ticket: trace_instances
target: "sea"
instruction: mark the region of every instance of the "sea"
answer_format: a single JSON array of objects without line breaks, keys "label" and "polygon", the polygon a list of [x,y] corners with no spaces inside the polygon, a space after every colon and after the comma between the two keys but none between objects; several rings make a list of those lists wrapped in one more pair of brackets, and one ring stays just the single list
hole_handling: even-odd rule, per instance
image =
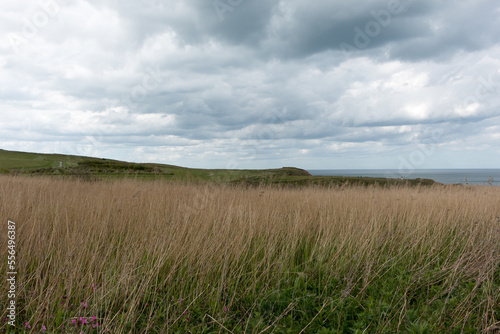
[{"label": "sea", "polygon": [[492,186],[500,186],[500,169],[417,169],[413,170],[383,169],[342,169],[337,170],[308,170],[309,173],[316,176],[333,176],[366,177],[373,177],[396,178],[411,179],[420,178],[431,179],[437,182],[445,184],[481,185]]}]

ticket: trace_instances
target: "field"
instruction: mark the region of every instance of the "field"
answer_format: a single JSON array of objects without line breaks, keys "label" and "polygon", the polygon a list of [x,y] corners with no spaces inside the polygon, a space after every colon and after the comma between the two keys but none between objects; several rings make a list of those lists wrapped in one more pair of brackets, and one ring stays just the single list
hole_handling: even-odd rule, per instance
[{"label": "field", "polygon": [[[13,333],[422,333],[499,333],[500,327],[500,188],[449,186],[322,186],[284,187],[273,185],[251,187],[225,183],[125,179],[92,181],[76,178],[55,178],[50,176],[0,175],[0,215],[4,221],[0,241],[1,277],[7,277],[7,219],[16,222],[16,331],[3,320],[0,332]],[[8,284],[4,283],[0,292],[0,304],[8,305]],[[2,307],[3,319],[7,313],[6,307]]]}]

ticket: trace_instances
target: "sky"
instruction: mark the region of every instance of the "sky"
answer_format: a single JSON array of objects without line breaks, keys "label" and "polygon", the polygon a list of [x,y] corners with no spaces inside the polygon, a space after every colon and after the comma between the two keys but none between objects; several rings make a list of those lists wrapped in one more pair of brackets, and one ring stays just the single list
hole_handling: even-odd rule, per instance
[{"label": "sky", "polygon": [[279,0],[2,0],[0,9],[0,148],[19,151],[72,154],[139,162],[154,162],[201,168],[273,168],[292,166],[308,169],[397,169],[407,171],[424,168],[500,168],[500,3],[496,0],[375,0],[369,1]]}]

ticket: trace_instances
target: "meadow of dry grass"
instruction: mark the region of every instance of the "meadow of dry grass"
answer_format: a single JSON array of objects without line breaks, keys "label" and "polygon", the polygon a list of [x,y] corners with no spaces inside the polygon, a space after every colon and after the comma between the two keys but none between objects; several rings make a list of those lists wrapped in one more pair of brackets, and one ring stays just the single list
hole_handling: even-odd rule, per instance
[{"label": "meadow of dry grass", "polygon": [[[92,182],[43,178],[0,176],[0,215],[3,227],[0,242],[2,277],[7,277],[7,219],[16,221],[17,264],[17,326],[15,331],[3,321],[1,330],[8,332],[40,332],[44,325],[49,333],[393,333],[471,333],[500,332],[500,188],[448,186],[401,188],[354,187],[281,189],[276,187],[249,188],[223,185],[137,181],[131,180]],[[7,305],[7,284],[2,284],[0,303]]]}]

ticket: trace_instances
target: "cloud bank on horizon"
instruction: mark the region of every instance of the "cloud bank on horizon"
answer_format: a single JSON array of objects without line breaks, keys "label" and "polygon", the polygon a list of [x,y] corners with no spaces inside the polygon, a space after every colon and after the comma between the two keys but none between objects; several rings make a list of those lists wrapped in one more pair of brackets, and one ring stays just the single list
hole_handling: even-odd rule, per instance
[{"label": "cloud bank on horizon", "polygon": [[355,2],[308,0],[271,1],[267,0],[39,0],[5,0],[0,6],[0,149],[85,155],[141,162],[159,162],[194,167],[219,168],[260,168],[294,166],[310,169],[362,168],[493,168],[500,166],[500,4],[493,0],[376,0]]}]

